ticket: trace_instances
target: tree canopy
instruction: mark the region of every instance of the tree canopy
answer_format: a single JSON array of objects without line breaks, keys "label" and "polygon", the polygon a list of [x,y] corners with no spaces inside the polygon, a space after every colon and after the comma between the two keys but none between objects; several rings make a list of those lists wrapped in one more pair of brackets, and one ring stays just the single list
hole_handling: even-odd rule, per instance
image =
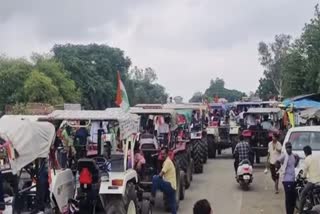
[{"label": "tree canopy", "polygon": [[225,88],[225,84],[224,80],[220,78],[216,78],[215,80],[211,80],[210,83],[210,85],[208,89],[206,89],[204,96],[210,99],[211,97],[211,99],[217,96],[220,98],[224,98],[231,102],[239,100],[243,97],[246,96],[245,93],[238,91],[239,90],[229,89]]},{"label": "tree canopy", "polygon": [[69,78],[67,73],[59,62],[50,57],[48,57],[37,55],[32,56],[33,63],[21,58],[15,59],[9,58],[4,56],[0,58],[0,80],[3,84],[0,84],[0,109],[3,110],[6,104],[11,104],[33,102],[42,102],[52,104],[60,104],[64,102],[74,102],[80,99],[80,93],[76,90],[75,83]]},{"label": "tree canopy", "polygon": [[203,96],[204,96],[202,92],[198,91],[200,92],[195,92],[189,101],[190,102],[195,102],[196,103],[204,101],[203,100]]},{"label": "tree canopy", "polygon": [[130,72],[130,80],[128,81],[130,89],[129,93],[129,97],[131,97],[130,103],[131,101],[132,105],[134,105],[140,103],[149,103],[153,104],[162,103],[166,103],[168,96],[168,95],[165,91],[164,87],[156,83],[157,77],[156,73],[153,69],[149,67],[144,69],[138,68],[136,65]]},{"label": "tree canopy", "polygon": [[260,80],[260,84],[257,91],[261,98],[268,99],[270,96],[281,95],[285,97],[289,97],[296,96],[301,94],[314,93],[319,91],[320,75],[319,77],[320,65],[320,15],[318,4],[317,6],[316,4],[314,17],[306,24],[302,31],[302,35],[294,41],[291,41],[291,36],[282,34],[275,36],[275,41],[267,46],[265,42],[260,42],[258,50],[260,57],[260,64],[265,68],[264,75]]},{"label": "tree canopy", "polygon": [[135,66],[129,73],[129,68],[131,64],[131,60],[125,56],[122,50],[104,45],[91,44],[89,45],[77,45],[68,44],[64,45],[55,45],[52,50],[52,54],[33,54],[30,61],[22,58],[9,58],[4,56],[0,57],[0,99],[0,111],[4,110],[6,104],[16,105],[18,109],[22,109],[25,103],[32,102],[37,102],[46,103],[54,105],[60,105],[64,103],[81,103],[85,109],[102,109],[115,106],[115,99],[117,87],[117,72],[119,71],[123,82],[125,84],[131,105],[138,103],[162,103],[166,102],[168,96],[164,87],[156,82],[157,78],[155,71],[151,68],[141,69]]},{"label": "tree canopy", "polygon": [[225,88],[225,82],[224,80],[220,78],[216,78],[215,80],[211,79],[209,89],[208,87],[203,95],[202,92],[196,92],[189,101],[190,102],[202,102],[203,99],[207,99],[209,101],[213,101],[213,100],[216,96],[220,98],[224,98],[231,102],[239,100],[243,97],[246,96],[245,93],[238,91],[239,90],[229,89]]}]

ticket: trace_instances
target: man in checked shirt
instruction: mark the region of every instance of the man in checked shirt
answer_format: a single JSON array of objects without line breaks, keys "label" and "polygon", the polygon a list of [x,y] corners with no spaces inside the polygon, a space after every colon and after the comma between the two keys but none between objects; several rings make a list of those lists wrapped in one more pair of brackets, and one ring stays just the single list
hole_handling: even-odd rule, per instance
[{"label": "man in checked shirt", "polygon": [[249,142],[244,141],[244,137],[241,135],[240,134],[239,140],[240,140],[238,144],[236,146],[234,150],[234,154],[233,155],[235,159],[234,164],[235,172],[237,175],[237,169],[240,162],[244,160],[250,160],[250,157],[251,149],[248,143]]}]

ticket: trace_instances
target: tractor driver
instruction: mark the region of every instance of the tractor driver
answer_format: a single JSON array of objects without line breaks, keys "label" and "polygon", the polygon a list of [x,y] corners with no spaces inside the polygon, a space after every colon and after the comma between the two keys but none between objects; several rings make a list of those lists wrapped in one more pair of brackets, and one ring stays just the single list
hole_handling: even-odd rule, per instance
[{"label": "tractor driver", "polygon": [[176,214],[176,170],[174,165],[172,161],[168,155],[168,151],[169,151],[167,147],[163,147],[161,150],[161,154],[165,160],[163,164],[162,169],[159,175],[155,175],[152,180],[152,192],[151,203],[154,204],[154,200],[156,195],[156,190],[160,190],[165,194],[168,199],[171,211],[172,214]]},{"label": "tractor driver", "polygon": [[263,118],[263,122],[261,124],[262,128],[266,130],[271,130],[272,129],[272,125],[270,121],[269,120],[269,116],[268,115],[264,115]]}]

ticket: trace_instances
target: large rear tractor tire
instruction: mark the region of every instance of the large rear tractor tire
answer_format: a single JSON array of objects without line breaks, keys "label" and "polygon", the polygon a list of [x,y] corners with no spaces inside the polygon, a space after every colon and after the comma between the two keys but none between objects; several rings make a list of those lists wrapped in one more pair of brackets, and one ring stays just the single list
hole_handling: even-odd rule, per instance
[{"label": "large rear tractor tire", "polygon": [[179,166],[180,169],[183,170],[184,174],[184,180],[185,188],[187,188],[189,187],[191,182],[189,173],[193,173],[188,171],[192,170],[190,168],[190,158],[189,158],[186,150],[185,152],[179,153],[175,156],[175,162],[177,166]]},{"label": "large rear tractor tire", "polygon": [[193,154],[194,166],[194,172],[197,173],[203,173],[203,169],[202,152],[201,141],[198,140],[193,142],[193,152],[192,150]]},{"label": "large rear tractor tire", "polygon": [[193,160],[191,159],[189,164],[187,168],[187,170],[185,176],[185,182],[184,180],[185,184],[185,188],[188,189],[190,187],[192,179],[193,167]]},{"label": "large rear tractor tire", "polygon": [[108,197],[106,203],[105,201],[106,206],[105,208],[106,214],[136,214],[138,209],[137,208],[137,195],[135,189],[135,187],[133,183],[128,183],[126,187],[126,190],[124,196],[112,196]]},{"label": "large rear tractor tire", "polygon": [[215,158],[216,153],[215,146],[214,137],[212,135],[208,135],[207,137],[208,151],[208,158]]}]

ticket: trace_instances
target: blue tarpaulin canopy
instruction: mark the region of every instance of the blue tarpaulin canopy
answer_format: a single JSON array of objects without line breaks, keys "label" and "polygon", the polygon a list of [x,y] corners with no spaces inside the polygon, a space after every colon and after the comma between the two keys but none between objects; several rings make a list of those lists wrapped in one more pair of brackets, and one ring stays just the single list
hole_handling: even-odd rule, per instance
[{"label": "blue tarpaulin canopy", "polygon": [[320,102],[307,99],[303,99],[295,101],[294,101],[290,99],[287,99],[282,102],[282,103],[285,107],[289,107],[293,105],[294,108],[320,108]]}]

